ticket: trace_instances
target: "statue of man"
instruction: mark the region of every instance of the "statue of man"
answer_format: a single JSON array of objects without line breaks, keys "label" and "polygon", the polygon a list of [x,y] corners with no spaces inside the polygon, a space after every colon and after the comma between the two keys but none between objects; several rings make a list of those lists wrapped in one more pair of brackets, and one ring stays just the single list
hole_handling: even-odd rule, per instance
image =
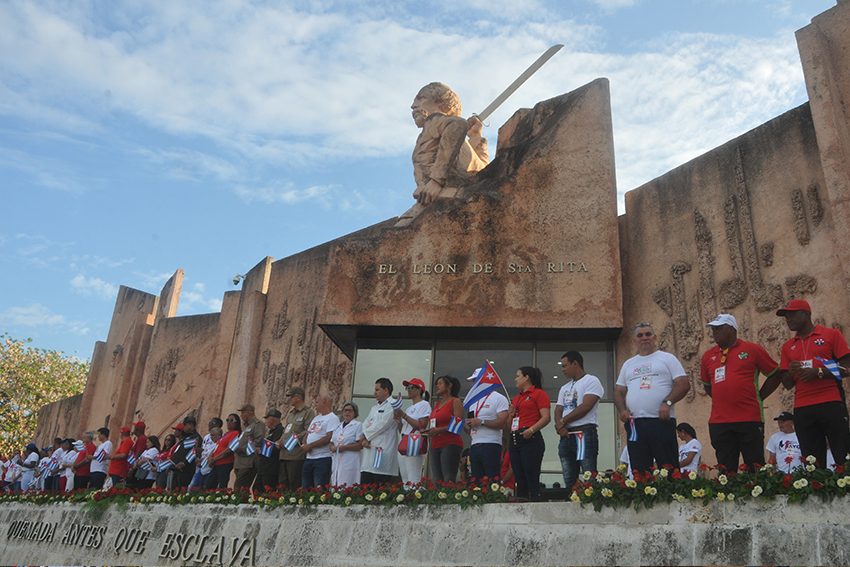
[{"label": "statue of man", "polygon": [[419,205],[426,206],[439,197],[453,197],[456,192],[450,190],[488,165],[487,139],[482,136],[482,123],[475,115],[467,120],[461,117],[461,104],[458,96],[447,86],[437,81],[422,87],[411,105],[413,121],[422,131],[417,140],[412,157],[416,187],[413,195]]}]

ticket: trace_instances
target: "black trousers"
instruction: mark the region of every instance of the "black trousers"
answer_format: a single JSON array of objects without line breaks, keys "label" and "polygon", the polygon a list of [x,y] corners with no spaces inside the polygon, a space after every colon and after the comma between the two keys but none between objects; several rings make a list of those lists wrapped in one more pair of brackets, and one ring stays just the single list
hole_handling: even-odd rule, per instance
[{"label": "black trousers", "polygon": [[751,470],[765,465],[764,450],[764,423],[758,422],[709,423],[709,430],[711,443],[714,448],[718,465],[724,467],[727,471],[736,472],[738,468],[740,455],[744,464]]},{"label": "black trousers", "polygon": [[846,456],[850,450],[850,428],[848,428],[848,414],[844,402],[835,401],[794,408],[794,423],[803,459],[812,454],[817,460],[817,467],[826,468],[826,445],[827,441],[837,464],[845,464]]},{"label": "black trousers", "polygon": [[[676,433],[676,420],[672,418],[665,420],[658,418],[635,418],[635,427],[637,434],[637,441],[628,441],[628,449],[631,469],[643,473],[649,471],[655,462],[660,469],[666,465],[678,469],[678,449]],[[631,433],[630,423],[626,422],[625,426],[627,434]]]}]

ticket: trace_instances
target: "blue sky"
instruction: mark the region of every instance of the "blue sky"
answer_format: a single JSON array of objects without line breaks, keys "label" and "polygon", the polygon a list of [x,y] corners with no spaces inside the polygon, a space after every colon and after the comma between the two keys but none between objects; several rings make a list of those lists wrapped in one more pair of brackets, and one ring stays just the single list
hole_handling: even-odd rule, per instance
[{"label": "blue sky", "polygon": [[30,1],[0,0],[0,297],[0,330],[18,338],[33,337],[35,345],[89,358],[96,340],[105,340],[119,284],[156,293],[177,268],[187,271],[178,315],[217,311],[235,273],[243,273],[267,255],[278,259],[402,213],[413,204],[410,155],[417,133],[408,108],[420,86],[435,80],[449,84],[461,97],[465,116],[481,110],[550,45],[562,42],[566,47],[493,114],[486,134],[494,151],[498,127],[517,109],[562,94],[604,75],[611,81],[618,190],[622,194],[807,100],[793,32],[836,3],[832,0],[493,0],[410,2],[297,1],[293,2]]}]

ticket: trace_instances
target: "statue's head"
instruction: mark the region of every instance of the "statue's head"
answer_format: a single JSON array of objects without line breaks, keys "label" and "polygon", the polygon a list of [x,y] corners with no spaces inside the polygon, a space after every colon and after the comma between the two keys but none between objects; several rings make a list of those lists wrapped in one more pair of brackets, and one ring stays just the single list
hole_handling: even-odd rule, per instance
[{"label": "statue's head", "polygon": [[460,100],[456,93],[444,84],[437,82],[433,82],[422,88],[417,95],[412,106],[414,120],[420,129],[424,124],[424,120],[430,114],[437,112],[453,116],[461,116],[462,109]]}]

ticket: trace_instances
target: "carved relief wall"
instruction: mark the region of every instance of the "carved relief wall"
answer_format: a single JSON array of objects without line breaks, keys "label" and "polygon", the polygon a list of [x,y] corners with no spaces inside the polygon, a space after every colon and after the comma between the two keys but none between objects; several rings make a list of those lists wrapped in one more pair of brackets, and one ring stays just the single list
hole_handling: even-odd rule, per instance
[{"label": "carved relief wall", "polygon": [[[791,297],[809,300],[818,320],[840,328],[850,323],[848,299],[842,292],[842,266],[834,260],[835,232],[830,208],[822,194],[824,180],[814,128],[808,105],[803,105],[627,194],[626,213],[621,220],[621,251],[623,263],[625,329],[619,345],[619,363],[635,353],[630,331],[635,322],[652,322],[660,338],[660,348],[678,354],[692,383],[692,390],[677,412],[679,419],[693,424],[705,443],[708,439],[707,422],[711,404],[698,378],[701,355],[714,344],[704,325],[720,312],[734,314],[740,325],[739,337],[764,345],[778,361],[781,344],[791,336],[783,321],[774,314]],[[793,394],[780,390],[764,402],[769,434],[776,430],[771,418],[792,407]]]}]

